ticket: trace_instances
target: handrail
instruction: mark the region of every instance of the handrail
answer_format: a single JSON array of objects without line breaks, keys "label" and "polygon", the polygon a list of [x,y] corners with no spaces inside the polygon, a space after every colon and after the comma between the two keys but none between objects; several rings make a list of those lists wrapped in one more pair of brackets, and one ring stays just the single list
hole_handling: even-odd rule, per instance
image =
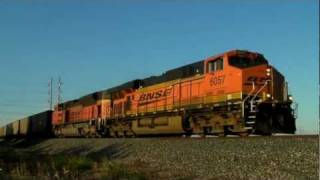
[{"label": "handrail", "polygon": [[242,118],[244,118],[244,108],[245,102],[248,98],[249,100],[250,95],[251,96],[255,89],[255,83],[256,82],[252,81],[252,89],[247,96],[242,102]]},{"label": "handrail", "polygon": [[265,88],[270,80],[266,80],[264,84],[257,92],[253,97],[251,100],[252,101],[256,98],[259,93]]}]

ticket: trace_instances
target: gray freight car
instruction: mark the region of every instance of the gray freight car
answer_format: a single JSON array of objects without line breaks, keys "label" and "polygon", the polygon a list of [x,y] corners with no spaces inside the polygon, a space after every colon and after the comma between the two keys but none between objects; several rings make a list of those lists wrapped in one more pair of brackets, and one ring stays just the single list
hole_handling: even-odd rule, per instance
[{"label": "gray freight car", "polygon": [[28,116],[27,118],[26,118],[19,120],[20,124],[20,130],[19,135],[22,136],[29,136],[31,132],[31,126],[30,121]]},{"label": "gray freight car", "polygon": [[5,126],[1,127],[0,128],[0,138],[4,138],[6,135],[6,130]]},{"label": "gray freight car", "polygon": [[16,122],[15,120],[12,124],[13,131],[12,132],[13,134],[11,135],[15,136],[19,136],[20,132],[20,122],[18,119]]},{"label": "gray freight car", "polygon": [[6,125],[5,128],[5,135],[6,137],[10,137],[14,136],[14,132],[13,123],[10,123]]},{"label": "gray freight car", "polygon": [[52,115],[52,111],[45,111],[40,113],[32,115],[23,119],[17,120],[13,122],[8,124],[0,129],[0,137],[48,137],[52,136],[52,121],[51,123]]},{"label": "gray freight car", "polygon": [[51,122],[52,116],[52,111],[45,111],[31,116],[28,118],[30,122],[29,121],[29,125],[31,125],[31,129],[30,127],[31,133],[28,133],[32,136],[41,137],[47,137],[52,135],[52,120]]}]

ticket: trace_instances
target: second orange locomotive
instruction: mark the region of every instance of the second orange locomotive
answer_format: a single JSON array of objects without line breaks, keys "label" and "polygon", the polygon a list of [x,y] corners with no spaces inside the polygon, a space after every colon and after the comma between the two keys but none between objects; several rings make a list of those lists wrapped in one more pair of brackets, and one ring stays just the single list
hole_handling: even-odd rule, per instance
[{"label": "second orange locomotive", "polygon": [[228,134],[237,134],[244,136],[252,133],[269,135],[274,132],[295,133],[295,115],[291,107],[292,99],[288,94],[288,87],[283,75],[270,65],[263,55],[247,51],[233,50],[195,63],[171,70],[159,76],[154,76],[144,79],[138,79],[110,89],[90,94],[81,98],[60,104],[55,107],[52,120],[54,132],[57,136],[111,136],[115,137],[145,135],[199,134],[204,135],[215,134],[221,136]]}]

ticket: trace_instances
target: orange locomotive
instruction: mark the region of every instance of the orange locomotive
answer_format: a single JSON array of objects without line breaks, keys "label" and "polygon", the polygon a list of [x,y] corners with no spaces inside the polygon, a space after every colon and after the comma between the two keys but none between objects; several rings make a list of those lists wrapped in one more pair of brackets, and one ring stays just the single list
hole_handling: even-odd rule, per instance
[{"label": "orange locomotive", "polygon": [[111,136],[115,137],[145,135],[199,134],[204,135],[215,134],[221,136],[228,134],[236,134],[245,136],[251,133],[269,135],[276,132],[289,133],[295,133],[295,116],[294,111],[291,107],[292,103],[292,97],[288,95],[288,87],[284,77],[273,67],[269,65],[267,60],[261,54],[245,51],[233,50],[195,63],[171,70],[159,76],[154,76],[144,79],[135,80],[114,88],[94,93],[78,99],[57,105],[53,114],[52,121],[56,136]]}]

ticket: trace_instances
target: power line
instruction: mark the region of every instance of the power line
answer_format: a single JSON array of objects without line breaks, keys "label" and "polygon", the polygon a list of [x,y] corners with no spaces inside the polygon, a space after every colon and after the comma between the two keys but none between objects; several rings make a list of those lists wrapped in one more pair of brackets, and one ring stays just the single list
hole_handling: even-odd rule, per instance
[{"label": "power line", "polygon": [[61,79],[61,77],[59,77],[58,82],[58,94],[57,101],[58,99],[57,103],[60,104],[61,104],[62,100],[62,87],[63,83]]},{"label": "power line", "polygon": [[42,108],[46,106],[47,105],[40,105],[42,104],[37,105],[33,105],[21,104],[0,104],[0,107],[7,108],[5,107],[16,108]]},{"label": "power line", "polygon": [[53,108],[53,79],[51,76],[48,86],[48,93],[49,97],[48,101],[49,105],[49,109],[52,110]]}]

